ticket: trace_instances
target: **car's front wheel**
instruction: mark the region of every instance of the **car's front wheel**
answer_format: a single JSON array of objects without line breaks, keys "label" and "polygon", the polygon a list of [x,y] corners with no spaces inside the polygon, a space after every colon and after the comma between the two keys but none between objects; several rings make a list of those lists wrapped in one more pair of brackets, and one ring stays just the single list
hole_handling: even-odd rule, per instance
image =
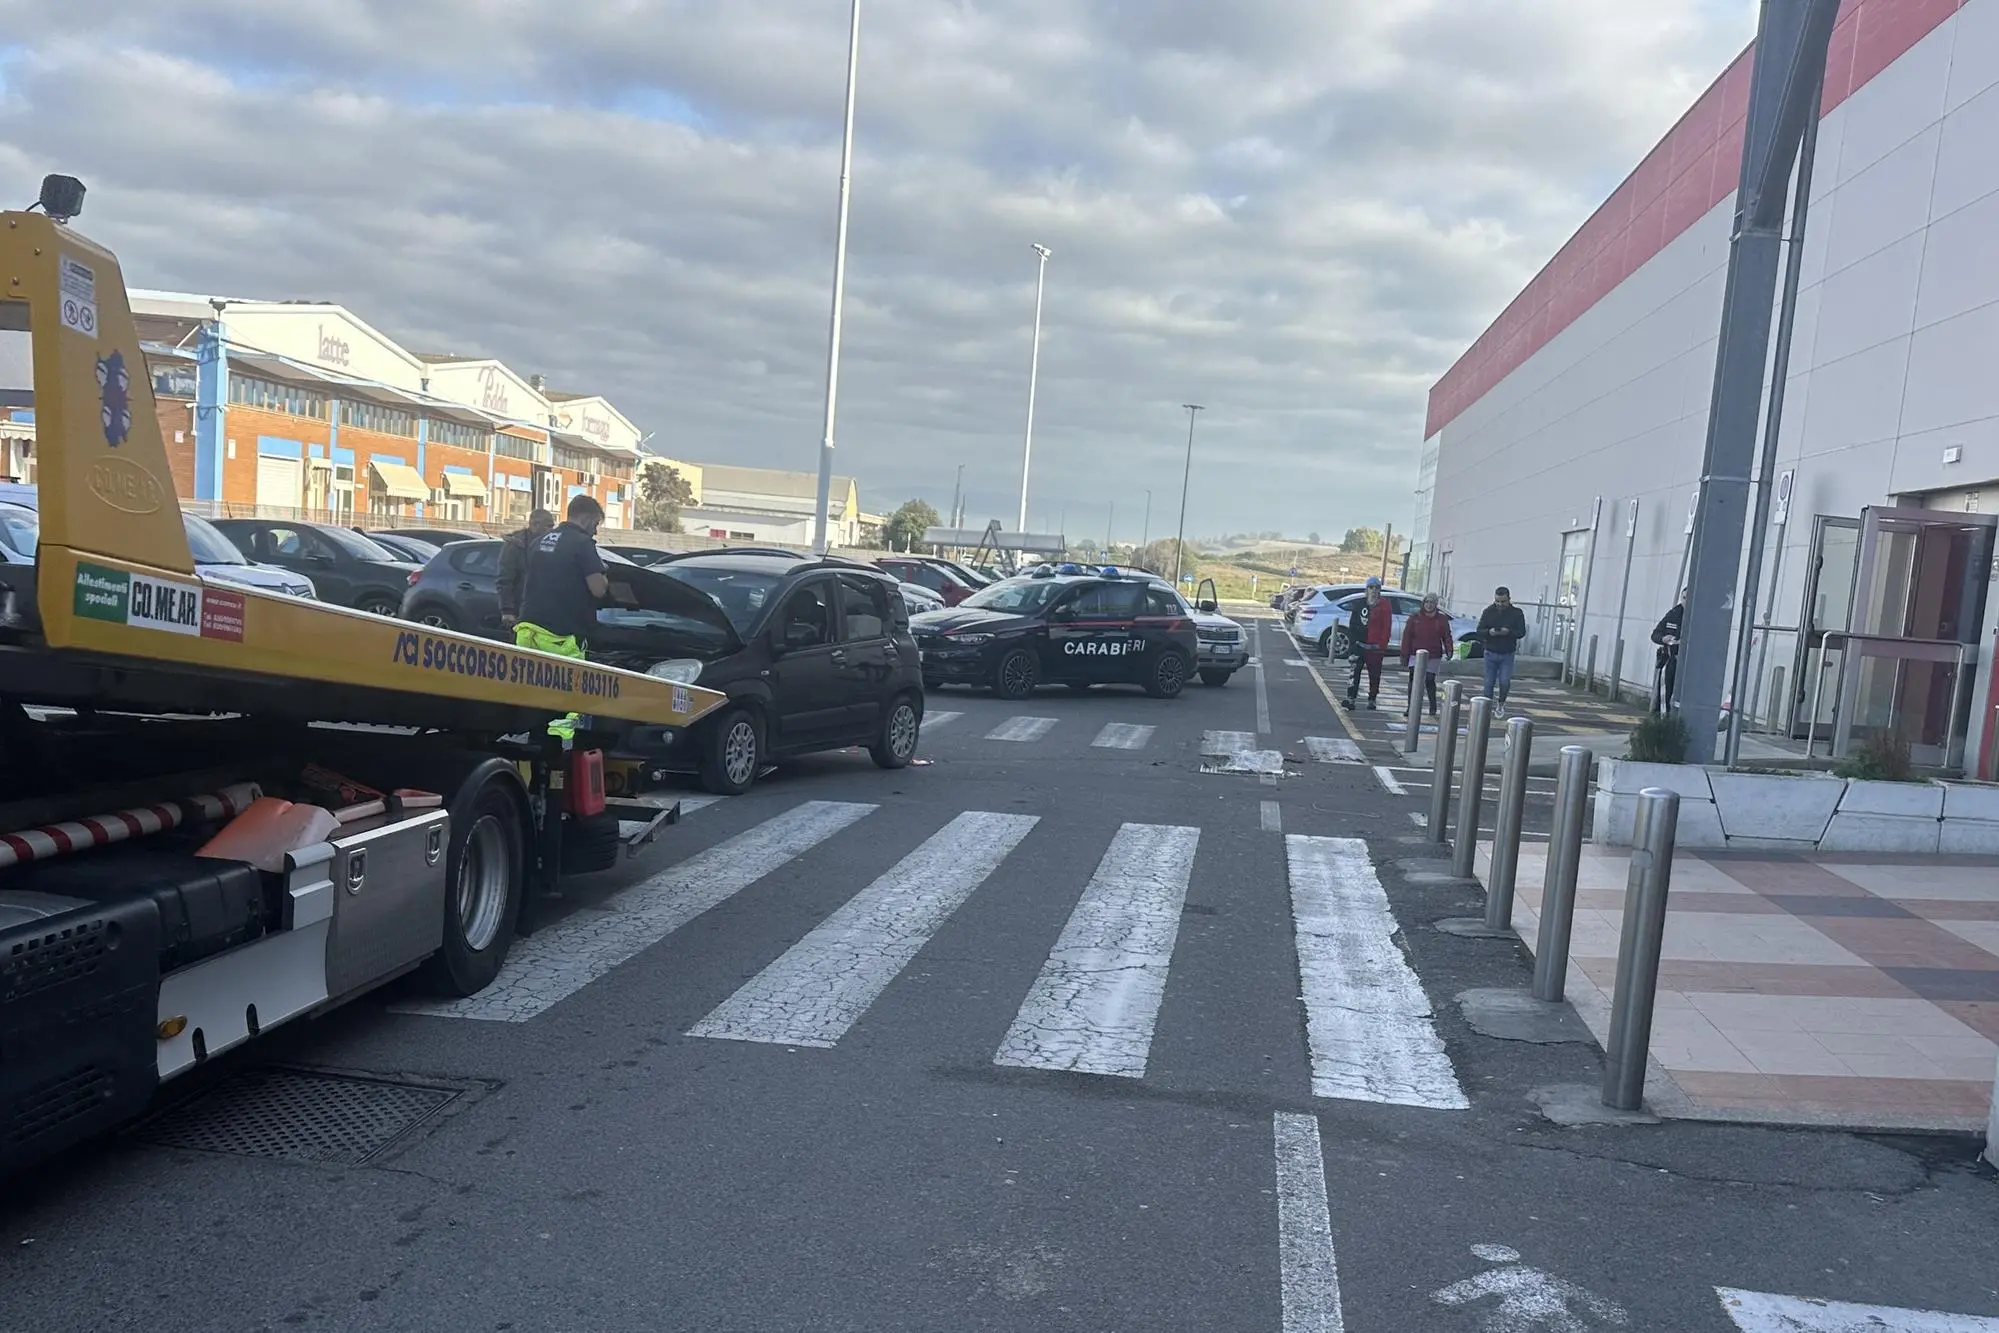
[{"label": "car's front wheel", "polygon": [[740,795],[752,786],[762,761],[762,729],[756,716],[748,708],[736,707],[727,710],[706,733],[700,760],[700,780],[705,790],[720,795]]},{"label": "car's front wheel", "polygon": [[428,603],[417,610],[412,618],[421,624],[444,631],[456,631],[459,627],[457,620],[446,608],[434,603]]},{"label": "car's front wheel", "polygon": [[907,694],[893,700],[883,715],[875,741],[869,747],[870,756],[877,766],[890,771],[906,767],[914,757],[920,733],[920,715],[913,698]]},{"label": "car's front wheel", "polygon": [[1178,696],[1184,688],[1189,674],[1187,660],[1180,652],[1168,650],[1160,653],[1153,665],[1145,682],[1146,693],[1153,697],[1170,699]]},{"label": "car's front wheel", "polygon": [[387,617],[395,617],[400,609],[400,600],[379,592],[361,594],[356,603],[356,609],[375,615]]},{"label": "car's front wheel", "polygon": [[1012,700],[1024,699],[1032,695],[1039,682],[1039,666],[1035,655],[1030,648],[1016,647],[1004,655],[995,668],[993,689],[1001,698]]}]

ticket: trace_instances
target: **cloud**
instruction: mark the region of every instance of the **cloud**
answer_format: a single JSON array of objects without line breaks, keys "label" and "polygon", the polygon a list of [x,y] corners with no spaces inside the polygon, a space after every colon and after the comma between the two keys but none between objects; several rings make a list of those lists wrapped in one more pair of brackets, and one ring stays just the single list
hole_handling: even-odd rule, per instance
[{"label": "cloud", "polygon": [[[1154,536],[1173,522],[1187,401],[1201,402],[1190,532],[1406,523],[1427,388],[1750,36],[1748,0],[1671,0],[1641,9],[1591,0],[1233,0],[872,0],[865,12],[838,458],[880,510],[918,494],[944,508],[962,463],[975,520],[1016,509],[1037,240],[1051,246],[1033,472],[1035,524],[1100,533],[1111,501],[1129,539],[1151,487]],[[81,175],[92,188],[85,228],[119,252],[134,285],[340,301],[410,347],[490,354],[569,389],[605,392],[672,453],[808,470],[819,446],[847,12],[836,0],[319,0],[314,4],[0,0],[0,190],[25,201],[49,169]]]}]

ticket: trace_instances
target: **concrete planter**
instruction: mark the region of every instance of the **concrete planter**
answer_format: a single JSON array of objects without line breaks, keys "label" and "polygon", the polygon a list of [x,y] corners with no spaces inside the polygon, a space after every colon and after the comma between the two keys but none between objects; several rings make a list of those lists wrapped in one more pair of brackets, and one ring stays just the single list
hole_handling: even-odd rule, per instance
[{"label": "concrete planter", "polygon": [[1791,851],[1999,855],[1999,787],[1939,782],[1903,783],[1850,780],[1827,775],[1738,772],[1707,766],[1646,764],[1606,759],[1599,764],[1593,815],[1593,841],[1606,846],[1631,846],[1639,793],[1649,787],[1667,788],[1681,794],[1677,846],[1694,849],[1786,850]]}]

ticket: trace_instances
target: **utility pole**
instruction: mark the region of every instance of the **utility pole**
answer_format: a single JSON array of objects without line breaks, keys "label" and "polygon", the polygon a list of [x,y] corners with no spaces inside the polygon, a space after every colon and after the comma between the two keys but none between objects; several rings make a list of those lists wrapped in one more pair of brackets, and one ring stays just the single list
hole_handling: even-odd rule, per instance
[{"label": "utility pole", "polygon": [[1383,583],[1387,582],[1393,548],[1394,536],[1393,524],[1390,522],[1385,525],[1384,532],[1382,560],[1380,578]]},{"label": "utility pole", "polygon": [[1152,499],[1152,492],[1149,488],[1143,492],[1146,498],[1142,526],[1140,548],[1141,552],[1149,542],[1149,516]]},{"label": "utility pole", "polygon": [[1029,390],[1018,521],[1018,530],[1023,533],[1027,531],[1029,481],[1035,402],[1038,383],[1038,362],[1046,266],[1052,252],[1044,245],[1035,242],[1033,248],[1038,257],[1037,281],[1033,327]]},{"label": "utility pole", "polygon": [[824,556],[828,549],[828,515],[835,446],[835,430],[849,219],[850,181],[853,150],[861,0],[851,0],[850,41],[840,176],[836,249],[828,355],[827,385],[814,526],[814,553]]},{"label": "utility pole", "polygon": [[962,487],[964,471],[964,465],[960,464],[957,468],[956,481],[954,485],[954,493],[950,515],[950,525],[954,528],[958,527],[961,522]]},{"label": "utility pole", "polygon": [[1182,406],[1189,412],[1189,427],[1185,465],[1183,469],[1183,491],[1181,501],[1178,531],[1176,541],[1173,582],[1177,589],[1181,577],[1184,548],[1184,532],[1195,424],[1199,412],[1205,409],[1203,405],[1189,403]]},{"label": "utility pole", "polygon": [[1105,550],[1108,556],[1112,545],[1112,534],[1114,526],[1115,502],[1111,500],[1108,504]]}]

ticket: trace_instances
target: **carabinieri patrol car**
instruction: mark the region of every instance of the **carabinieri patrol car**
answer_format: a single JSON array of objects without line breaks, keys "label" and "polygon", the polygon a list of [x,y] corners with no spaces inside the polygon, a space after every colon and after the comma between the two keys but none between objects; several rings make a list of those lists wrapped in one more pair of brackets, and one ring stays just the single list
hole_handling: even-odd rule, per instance
[{"label": "carabinieri patrol car", "polygon": [[1065,565],[1039,567],[1030,573],[989,586],[952,608],[911,616],[910,626],[922,656],[922,673],[927,690],[951,684],[990,688],[1005,699],[1025,699],[1041,684],[1062,684],[1080,692],[1100,684],[1136,684],[1156,698],[1177,697],[1195,670],[1198,647],[1190,608],[1168,584],[1146,573]]}]

